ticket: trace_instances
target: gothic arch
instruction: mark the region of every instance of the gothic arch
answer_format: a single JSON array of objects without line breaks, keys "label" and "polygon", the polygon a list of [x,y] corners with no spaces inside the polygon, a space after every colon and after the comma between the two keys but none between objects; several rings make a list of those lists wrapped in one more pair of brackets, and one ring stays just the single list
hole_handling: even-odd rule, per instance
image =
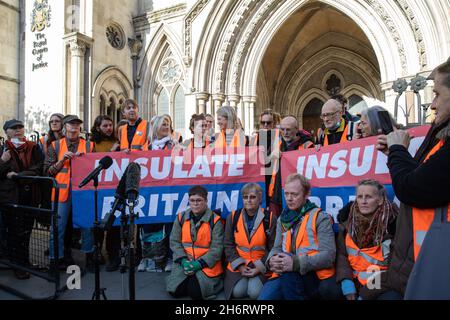
[{"label": "gothic arch", "polygon": [[[100,96],[102,95],[107,103],[111,97],[114,96],[117,102],[121,99],[119,98],[125,99],[133,96],[133,87],[131,83],[127,77],[119,68],[114,66],[110,66],[101,71],[95,80],[93,86],[91,100],[92,98],[92,105],[91,116],[93,120],[100,112]],[[110,87],[105,87],[106,82]]]},{"label": "gothic arch", "polygon": [[181,40],[166,24],[162,23],[157,30],[150,43],[148,44],[139,69],[137,78],[141,83],[141,90],[137,101],[142,108],[142,115],[146,118],[152,118],[155,107],[150,105],[154,101],[153,94],[157,89],[158,84],[157,77],[159,68],[164,59],[170,54],[172,54],[175,60],[178,62],[181,69],[182,75],[180,82],[184,87],[185,71],[182,56],[182,49],[180,46]]}]

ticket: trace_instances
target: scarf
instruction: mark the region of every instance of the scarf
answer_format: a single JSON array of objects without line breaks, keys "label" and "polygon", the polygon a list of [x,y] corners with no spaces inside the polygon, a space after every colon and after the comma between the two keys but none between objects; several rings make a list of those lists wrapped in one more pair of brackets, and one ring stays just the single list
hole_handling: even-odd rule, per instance
[{"label": "scarf", "polygon": [[157,139],[153,140],[152,145],[152,150],[162,150],[165,146],[168,141],[172,139],[171,138],[170,136],[167,136],[161,139]]},{"label": "scarf", "polygon": [[317,207],[315,204],[308,200],[307,200],[305,204],[300,208],[296,210],[290,210],[289,208],[285,208],[281,214],[280,219],[281,224],[283,231],[284,232],[285,232],[295,227],[302,219],[305,214],[309,211]]},{"label": "scarf", "polygon": [[30,167],[32,163],[32,157],[33,155],[32,150],[34,144],[24,139],[18,143],[16,141],[12,142],[11,140],[7,140],[6,143],[8,150],[11,150],[11,154],[13,162],[14,171],[18,172],[23,171]]},{"label": "scarf", "polygon": [[356,200],[351,207],[348,221],[349,221],[347,229],[352,239],[359,248],[367,248],[380,245],[388,231],[388,225],[398,216],[398,208],[395,204],[391,202],[385,197],[382,205],[373,213],[369,215],[363,215],[360,211]]}]

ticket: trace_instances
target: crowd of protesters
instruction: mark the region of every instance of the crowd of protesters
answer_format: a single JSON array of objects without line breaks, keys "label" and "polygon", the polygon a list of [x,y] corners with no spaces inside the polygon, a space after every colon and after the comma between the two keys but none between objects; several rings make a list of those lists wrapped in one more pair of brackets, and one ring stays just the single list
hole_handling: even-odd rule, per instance
[{"label": "crowd of protesters", "polygon": [[[207,206],[208,189],[200,185],[189,189],[189,208],[177,216],[173,224],[154,224],[141,227],[143,232],[161,232],[170,236],[163,249],[163,257],[154,261],[157,268],[171,272],[167,279],[167,291],[175,297],[189,296],[194,299],[213,299],[223,288],[227,299],[235,298],[300,300],[307,299],[403,299],[408,278],[421,247],[415,231],[427,232],[433,220],[434,208],[447,206],[450,200],[448,187],[439,188],[448,181],[448,157],[450,109],[450,63],[446,62],[434,71],[436,97],[431,107],[437,112],[436,121],[418,153],[420,158],[412,159],[407,151],[410,136],[390,117],[394,133],[383,135],[379,111],[386,111],[379,105],[363,110],[358,116],[348,113],[346,99],[338,94],[324,103],[321,112],[322,126],[313,134],[301,128],[296,117],[291,115],[282,116],[270,108],[259,115],[259,130],[250,136],[246,135],[234,108],[222,105],[216,112],[217,133],[214,129],[213,115],[193,114],[188,125],[192,136],[185,139],[174,129],[170,115],[158,115],[149,120],[140,117],[138,104],[132,99],[126,100],[122,108],[123,119],[116,128],[111,117],[101,115],[96,118],[90,133],[83,137],[81,131],[82,120],[76,115],[52,114],[49,120],[49,131],[35,144],[24,137],[24,123],[15,119],[6,121],[3,128],[8,137],[0,152],[0,204],[14,203],[38,206],[43,197],[31,184],[14,179],[15,175],[55,177],[59,187],[59,196],[51,195],[51,201],[58,201],[58,254],[54,255],[52,233],[48,254],[62,269],[74,263],[67,234],[72,232],[71,171],[71,159],[90,152],[133,152],[137,151],[254,146],[264,146],[266,159],[265,182],[266,203],[262,203],[263,189],[257,184],[249,183],[241,189],[243,207],[233,212],[224,220]],[[342,143],[379,135],[377,148],[386,154],[395,192],[402,203],[401,210],[387,198],[387,191],[378,181],[366,179],[360,181],[355,188],[356,198],[341,210],[336,221],[310,201],[311,183],[303,176],[292,172],[281,189],[280,153]],[[0,214],[1,244],[10,251],[27,252],[33,223],[21,221],[21,215]],[[107,272],[119,269],[120,240],[118,227],[114,227],[104,235],[108,259]],[[93,271],[93,229],[81,229],[81,251],[86,254],[86,269]],[[382,276],[382,286],[374,289],[369,284],[374,276]],[[30,274],[16,269],[15,274],[18,279],[26,279]],[[25,254],[15,258],[16,263],[29,264]],[[418,191],[425,188],[430,197],[421,197]],[[446,173],[436,174],[434,169],[438,164]],[[408,229],[398,222],[408,218]],[[422,221],[421,213],[430,215],[426,222]],[[282,206],[282,194],[287,204]],[[333,226],[334,222],[339,225],[338,231]],[[434,184],[439,191],[431,191]]]}]

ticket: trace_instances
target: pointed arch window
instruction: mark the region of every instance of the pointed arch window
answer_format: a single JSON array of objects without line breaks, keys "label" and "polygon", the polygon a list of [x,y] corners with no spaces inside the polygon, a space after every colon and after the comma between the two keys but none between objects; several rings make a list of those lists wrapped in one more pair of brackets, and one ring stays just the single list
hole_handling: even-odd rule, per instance
[{"label": "pointed arch window", "polygon": [[160,115],[165,114],[169,114],[169,109],[170,111],[169,104],[169,97],[166,90],[163,87],[159,94],[157,101],[157,114]]},{"label": "pointed arch window", "polygon": [[183,132],[185,128],[185,96],[183,88],[180,86],[177,87],[174,99],[174,111],[172,117],[173,115],[174,128],[176,131]]}]

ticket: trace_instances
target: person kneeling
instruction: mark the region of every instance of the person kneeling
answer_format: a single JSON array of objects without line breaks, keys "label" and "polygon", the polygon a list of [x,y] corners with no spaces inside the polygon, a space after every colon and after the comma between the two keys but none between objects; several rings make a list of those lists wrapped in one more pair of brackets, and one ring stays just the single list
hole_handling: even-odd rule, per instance
[{"label": "person kneeling", "polygon": [[283,300],[328,299],[343,299],[342,293],[336,282],[334,263],[336,254],[335,236],[332,227],[332,220],[330,216],[322,211],[314,204],[308,200],[311,188],[310,181],[300,174],[291,174],[286,181],[284,191],[287,207],[282,212],[278,220],[274,246],[269,255],[266,265],[274,273],[270,280],[266,282],[258,299],[263,300]]},{"label": "person kneeling", "polygon": [[207,200],[208,191],[202,186],[194,186],[188,191],[189,199],[189,208],[177,215],[177,219],[174,223],[170,237],[170,246],[173,252],[173,259],[174,263],[170,274],[167,278],[167,290],[173,297],[178,298],[188,296],[195,300],[206,299],[214,299],[216,295],[223,287],[223,283],[222,279],[223,269],[221,260],[223,249],[223,225],[221,221],[220,216],[211,211],[208,207]]}]

